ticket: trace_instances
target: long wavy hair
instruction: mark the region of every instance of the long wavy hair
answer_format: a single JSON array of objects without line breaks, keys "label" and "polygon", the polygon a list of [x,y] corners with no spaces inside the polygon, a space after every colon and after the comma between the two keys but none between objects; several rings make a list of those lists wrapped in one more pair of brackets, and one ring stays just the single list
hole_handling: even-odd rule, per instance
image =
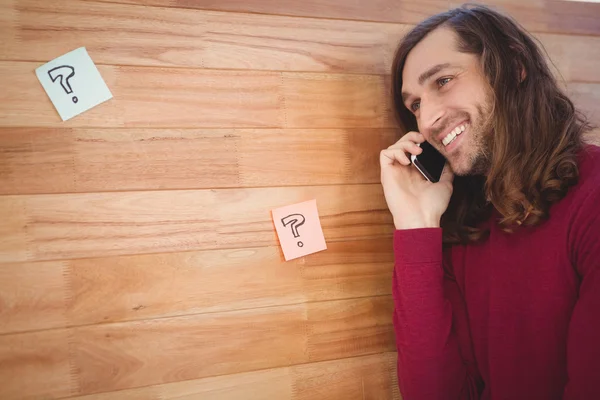
[{"label": "long wavy hair", "polygon": [[510,18],[488,7],[479,5],[465,5],[430,17],[412,29],[402,40],[396,52],[392,68],[392,99],[397,117],[406,132],[418,130],[416,118],[404,105],[402,99],[402,73],[407,55],[428,33],[441,26],[453,28],[458,38],[457,49],[461,52],[478,55],[481,67],[492,90],[491,136],[489,142],[489,155],[490,169],[486,176],[455,176],[453,194],[448,207],[441,220],[444,245],[476,243],[486,239],[490,229],[482,223],[490,217],[494,207],[502,216],[498,222],[502,230],[512,233],[518,226],[535,226],[548,219],[550,206],[565,196],[569,188],[578,182],[579,175],[577,154],[583,146],[583,134],[591,128],[585,117],[576,110],[573,103],[559,87],[540,49],[526,31]]}]

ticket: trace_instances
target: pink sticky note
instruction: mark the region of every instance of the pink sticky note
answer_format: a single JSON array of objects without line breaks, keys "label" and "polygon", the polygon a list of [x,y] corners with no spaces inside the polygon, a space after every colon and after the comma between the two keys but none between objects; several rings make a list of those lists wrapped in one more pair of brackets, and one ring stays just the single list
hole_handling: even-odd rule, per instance
[{"label": "pink sticky note", "polygon": [[327,248],[317,209],[316,200],[311,200],[291,205],[272,210],[272,214],[278,236],[286,261],[324,250]]}]

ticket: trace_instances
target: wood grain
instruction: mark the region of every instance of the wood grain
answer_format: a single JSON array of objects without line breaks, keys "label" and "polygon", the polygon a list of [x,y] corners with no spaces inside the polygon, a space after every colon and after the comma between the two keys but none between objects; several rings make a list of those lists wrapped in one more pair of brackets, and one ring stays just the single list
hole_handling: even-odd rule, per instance
[{"label": "wood grain", "polygon": [[[0,2],[0,12],[8,16],[1,36],[11,38],[2,44],[1,60],[46,62],[77,47],[84,46],[97,64],[169,67],[174,66],[204,68],[390,74],[394,51],[400,39],[413,25],[305,18],[170,8],[144,7],[124,4],[70,1],[62,1],[59,15],[50,3],[33,0],[20,0],[16,2]],[[565,79],[569,81],[600,81],[597,65],[600,61],[600,36],[569,36],[534,32]]]},{"label": "wood grain", "polygon": [[61,121],[34,74],[35,64],[27,62],[0,62],[0,82],[8,89],[0,94],[0,125],[7,127],[111,127],[192,128],[205,127],[224,128],[247,127],[332,128],[355,127],[396,127],[389,117],[384,79],[378,76],[331,74],[313,74],[200,70],[164,68],[98,66],[99,70],[113,94],[114,98],[66,122]]},{"label": "wood grain", "polygon": [[69,359],[68,331],[64,330],[52,330],[42,332],[26,333],[15,335],[0,335],[0,376],[2,384],[0,386],[0,398],[8,400],[17,399],[29,399],[62,398],[78,392],[77,384],[73,377]]},{"label": "wood grain", "polygon": [[0,95],[0,126],[21,126],[70,127],[75,126],[98,127],[125,127],[129,126],[164,127],[272,127],[282,126],[280,86],[281,78],[278,73],[221,71],[105,66],[98,66],[99,71],[114,97],[108,101],[66,122],[62,122],[33,72],[38,64],[26,62],[0,62],[0,81],[6,88]]},{"label": "wood grain", "polygon": [[[414,0],[376,0],[368,3],[339,0],[311,0],[300,2],[289,0],[282,1],[278,0],[228,0],[227,2],[211,0],[104,0],[116,3],[140,4],[147,5],[257,13],[340,19],[397,22],[415,24],[432,15],[460,5],[465,2],[450,0],[430,0],[426,2],[418,2]],[[482,0],[477,3],[487,4],[502,12],[510,14],[528,29],[534,31],[570,33],[600,35],[600,5],[587,2],[567,2],[560,0],[515,1],[511,0]]]},{"label": "wood grain", "polygon": [[237,400],[266,400],[279,399],[283,400],[340,399],[356,400],[371,399],[386,400],[391,399],[400,400],[400,395],[394,387],[396,378],[395,353],[382,353],[380,354],[356,357],[346,359],[303,364],[286,367],[178,382],[102,394],[94,394],[74,398],[74,400],[107,400],[116,398],[127,400]]},{"label": "wood grain", "polygon": [[291,368],[294,384],[294,399],[308,400],[339,399],[374,400],[379,399],[390,399],[401,400],[397,387],[396,371],[395,362],[397,356],[393,353],[383,353],[377,355],[358,358],[350,358],[336,361],[308,364]]},{"label": "wood grain", "polygon": [[265,130],[233,129],[96,129],[0,128],[0,194],[31,194],[136,190],[220,188],[268,186],[357,184],[379,182],[379,152],[396,141],[400,131],[389,129],[271,129]]},{"label": "wood grain", "polygon": [[600,84],[571,83],[568,87],[569,93],[576,105],[578,105],[580,109],[596,127],[600,127]]},{"label": "wood grain", "polygon": [[22,331],[63,327],[67,325],[66,317],[67,297],[67,278],[65,262],[45,262],[41,263],[9,264],[0,264],[0,334]]},{"label": "wood grain", "polygon": [[96,325],[72,329],[74,362],[77,367],[81,394],[89,394],[171,382],[285,366],[312,361],[320,361],[393,351],[394,347],[390,315],[392,304],[390,295],[381,297],[248,310],[224,313],[161,319],[124,323]]},{"label": "wood grain", "polygon": [[204,313],[209,313],[298,304],[306,302],[348,299],[390,294],[393,260],[391,238],[382,239],[336,242],[330,243],[327,251],[287,262],[281,259],[279,247],[273,247],[97,258],[55,262],[0,264],[0,334],[110,322],[118,322]]},{"label": "wood grain", "polygon": [[283,73],[284,81],[285,114],[286,126],[311,127],[389,127],[394,125],[392,115],[389,97],[386,92],[384,78],[379,76],[370,76],[331,74],[317,74]]},{"label": "wood grain", "polygon": [[13,262],[24,261],[31,258],[28,251],[27,218],[27,214],[25,207],[24,199],[19,197],[5,196],[0,196],[0,221],[3,221],[0,225],[0,262]]},{"label": "wood grain", "polygon": [[123,257],[71,261],[70,266],[72,295],[67,311],[70,324],[75,325],[114,321],[122,321],[189,314],[226,311],[292,304],[314,301],[334,300],[390,294],[393,263],[390,251],[391,240],[360,241],[332,243],[327,251],[289,262],[281,260],[278,248],[274,247]]},{"label": "wood grain", "polygon": [[6,27],[5,37],[15,38],[5,43],[0,59],[44,62],[84,45],[97,64],[159,66],[165,67],[174,66],[204,68],[370,73],[387,73],[389,68],[390,43],[404,33],[408,26],[398,25],[257,15],[168,8],[144,7],[93,2],[62,1],[59,14],[51,4],[34,0],[20,0],[16,2],[0,2],[0,12],[10,15],[11,24]]},{"label": "wood grain", "polygon": [[[264,246],[279,246],[270,213],[275,208],[311,199],[316,201],[326,240],[333,241],[387,237],[393,232],[393,226],[380,184],[335,186],[177,191],[101,193],[63,195],[38,195],[18,197],[14,200],[26,204],[28,220],[27,224],[14,224],[9,228],[1,230],[0,242],[14,244],[0,248],[2,260],[11,261],[26,257],[30,261],[53,260],[118,255]],[[6,212],[6,219],[13,218],[9,209],[1,208],[0,212]]]}]

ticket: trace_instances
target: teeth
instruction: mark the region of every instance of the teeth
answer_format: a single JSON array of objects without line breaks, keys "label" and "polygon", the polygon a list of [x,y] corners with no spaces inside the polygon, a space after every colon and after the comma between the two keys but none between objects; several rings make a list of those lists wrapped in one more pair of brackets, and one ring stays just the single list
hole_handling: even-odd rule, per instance
[{"label": "teeth", "polygon": [[446,146],[452,142],[456,137],[466,130],[466,125],[462,125],[458,127],[457,127],[445,137],[442,141],[443,145]]}]

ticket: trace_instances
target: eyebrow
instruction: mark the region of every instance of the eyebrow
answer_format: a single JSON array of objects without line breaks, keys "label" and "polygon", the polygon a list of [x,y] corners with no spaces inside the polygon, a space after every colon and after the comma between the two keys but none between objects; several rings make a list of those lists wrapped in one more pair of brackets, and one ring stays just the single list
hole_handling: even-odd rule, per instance
[{"label": "eyebrow", "polygon": [[[448,68],[452,65],[449,63],[445,63],[443,64],[437,64],[421,74],[418,79],[418,83],[422,86],[424,83],[426,81],[433,76],[438,73],[442,70],[446,68]],[[402,92],[402,98],[403,102],[407,100],[405,99],[410,96],[410,94],[406,92]]]}]

